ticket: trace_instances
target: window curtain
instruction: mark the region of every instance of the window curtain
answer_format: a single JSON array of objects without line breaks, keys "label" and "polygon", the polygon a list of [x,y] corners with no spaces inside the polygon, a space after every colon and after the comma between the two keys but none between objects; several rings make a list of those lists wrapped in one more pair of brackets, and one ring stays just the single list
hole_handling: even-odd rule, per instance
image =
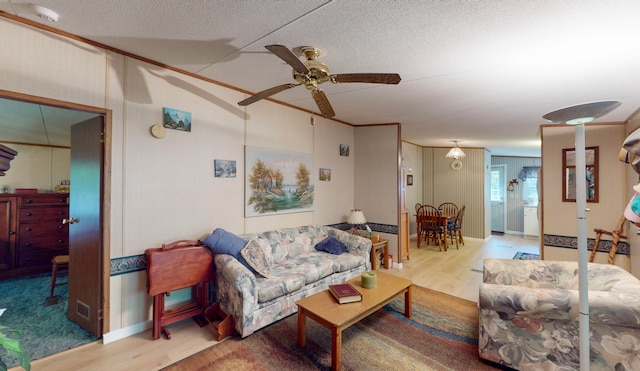
[{"label": "window curtain", "polygon": [[519,174],[519,178],[525,181],[529,178],[537,178],[537,172],[540,168],[540,166],[525,166],[521,171]]}]

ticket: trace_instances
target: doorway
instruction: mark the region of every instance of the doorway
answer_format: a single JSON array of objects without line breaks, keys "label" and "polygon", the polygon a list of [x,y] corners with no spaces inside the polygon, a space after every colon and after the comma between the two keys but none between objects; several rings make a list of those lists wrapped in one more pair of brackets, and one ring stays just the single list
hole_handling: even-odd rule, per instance
[{"label": "doorway", "polygon": [[506,165],[492,165],[491,170],[491,183],[490,187],[491,197],[491,227],[492,233],[500,234],[504,234],[506,230],[506,202],[505,198],[506,178]]},{"label": "doorway", "polygon": [[[109,161],[111,149],[111,112],[103,108],[83,105],[7,91],[0,90],[0,99],[8,101],[31,104],[38,106],[41,112],[51,109],[55,111],[57,121],[63,121],[66,114],[77,117],[79,112],[98,119],[94,122],[102,124],[100,131],[102,136],[99,142],[100,150],[104,155],[99,159],[100,177],[99,184],[94,185],[94,192],[100,195],[99,202],[94,205],[98,210],[93,210],[99,217],[100,228],[93,237],[98,243],[91,244],[93,255],[100,258],[87,262],[83,262],[82,266],[92,265],[91,269],[97,272],[101,279],[82,280],[87,287],[90,294],[92,303],[99,303],[99,308],[95,308],[100,315],[93,315],[91,319],[91,326],[74,321],[100,338],[104,330],[109,328],[107,307],[105,303],[109,301],[108,289],[110,272],[109,265],[109,210],[108,205],[110,185],[110,165]],[[75,124],[78,120],[68,119],[66,130],[71,135],[71,125]],[[12,123],[17,123],[16,128],[10,130],[15,131],[21,130],[17,117]],[[27,141],[13,143],[29,145]],[[70,282],[70,287],[78,283]],[[5,138],[0,138],[4,141],[11,142]],[[70,254],[72,254],[71,246],[70,242]],[[77,196],[82,192],[76,192]]]}]

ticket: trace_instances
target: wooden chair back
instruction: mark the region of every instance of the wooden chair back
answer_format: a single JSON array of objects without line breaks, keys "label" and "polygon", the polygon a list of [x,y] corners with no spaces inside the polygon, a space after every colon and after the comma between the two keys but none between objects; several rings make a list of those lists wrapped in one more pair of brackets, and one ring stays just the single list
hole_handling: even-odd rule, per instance
[{"label": "wooden chair back", "polygon": [[438,208],[444,216],[456,216],[458,213],[459,209],[457,205],[453,203],[449,202],[445,202],[445,203],[440,204]]},{"label": "wooden chair back", "polygon": [[440,211],[435,207],[431,205],[423,205],[418,209],[417,216],[417,223],[422,231],[437,231],[441,230],[442,224],[442,220]]}]

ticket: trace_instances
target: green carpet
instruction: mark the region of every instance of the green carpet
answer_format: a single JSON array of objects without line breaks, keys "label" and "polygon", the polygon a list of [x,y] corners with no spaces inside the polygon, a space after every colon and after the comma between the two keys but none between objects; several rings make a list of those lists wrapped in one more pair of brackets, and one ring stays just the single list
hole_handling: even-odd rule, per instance
[{"label": "green carpet", "polygon": [[[29,353],[32,361],[97,340],[97,338],[67,318],[68,297],[67,284],[55,287],[55,296],[59,296],[61,300],[56,304],[45,306],[45,301],[49,297],[51,277],[49,273],[35,276],[0,281],[0,308],[7,309],[0,318],[0,324],[4,325],[21,332],[21,336],[9,336],[19,340],[23,349]],[[3,350],[0,350],[4,362],[10,367],[17,366],[18,362],[14,359],[7,357]]]},{"label": "green carpet", "polygon": [[[342,356],[342,370],[496,370],[499,366],[483,362],[478,355],[478,318],[477,305],[469,301],[413,285],[413,316],[411,320],[404,317],[404,299],[400,298],[343,331]],[[241,371],[272,370],[328,370],[331,366],[331,337],[329,331],[311,319],[306,320],[306,347],[297,347],[297,314],[270,325],[243,339],[236,335],[162,370],[164,371],[227,370]]]}]

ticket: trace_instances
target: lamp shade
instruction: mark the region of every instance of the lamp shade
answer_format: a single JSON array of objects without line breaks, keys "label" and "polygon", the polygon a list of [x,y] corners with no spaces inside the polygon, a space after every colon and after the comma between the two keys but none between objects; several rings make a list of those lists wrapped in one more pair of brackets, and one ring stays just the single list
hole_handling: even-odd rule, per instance
[{"label": "lamp shade", "polygon": [[456,147],[453,148],[447,153],[446,158],[452,158],[456,159],[465,157],[466,156],[462,149],[456,146]]},{"label": "lamp shade", "polygon": [[350,211],[347,221],[347,223],[355,225],[359,225],[366,224],[366,220],[362,210],[358,209],[354,209]]},{"label": "lamp shade", "polygon": [[544,115],[543,118],[554,123],[563,123],[572,125],[583,124],[594,120],[599,117],[603,116],[612,111],[622,104],[618,101],[601,101],[599,102],[593,102],[562,108]]}]

